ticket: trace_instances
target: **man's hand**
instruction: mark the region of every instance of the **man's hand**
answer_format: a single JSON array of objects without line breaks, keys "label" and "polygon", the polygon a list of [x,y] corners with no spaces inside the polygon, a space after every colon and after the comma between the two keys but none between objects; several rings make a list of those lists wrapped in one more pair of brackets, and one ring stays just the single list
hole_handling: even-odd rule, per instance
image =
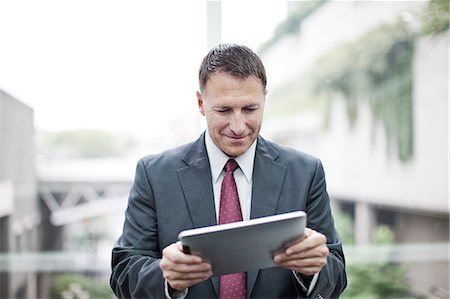
[{"label": "man's hand", "polygon": [[204,262],[199,256],[183,254],[181,242],[177,242],[170,245],[163,249],[162,254],[162,259],[160,263],[160,267],[166,280],[171,288],[181,291],[193,285],[203,281],[212,276],[211,264]]},{"label": "man's hand", "polygon": [[327,257],[329,253],[329,250],[326,244],[326,237],[322,234],[309,228],[305,228],[304,239],[290,246],[283,252],[274,256],[274,261],[277,265],[297,272],[305,276],[310,276],[318,273],[327,262]]}]

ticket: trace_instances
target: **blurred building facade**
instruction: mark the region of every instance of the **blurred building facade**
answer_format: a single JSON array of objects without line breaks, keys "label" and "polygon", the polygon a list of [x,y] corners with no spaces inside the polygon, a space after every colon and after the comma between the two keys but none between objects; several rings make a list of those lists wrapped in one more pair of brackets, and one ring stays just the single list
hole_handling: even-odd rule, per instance
[{"label": "blurred building facade", "polygon": [[[39,227],[41,219],[36,194],[36,178],[34,168],[34,157],[35,153],[33,115],[33,109],[0,90],[0,196],[1,200],[0,207],[0,254],[10,253],[11,254],[35,251],[39,249]],[[34,298],[35,293],[31,293],[30,289],[36,288],[36,276],[31,273],[22,273],[0,272],[0,298]],[[15,265],[9,264],[9,268]]]},{"label": "blurred building facade", "polygon": [[[117,230],[121,225],[133,174],[136,159],[63,159],[44,157],[36,157],[33,109],[0,90],[0,298],[54,298],[55,279],[65,274],[72,274],[71,281],[76,282],[77,277],[85,276],[107,289],[106,296],[110,292],[108,284],[110,255],[112,244],[119,234]],[[69,287],[65,292],[73,292]]]},{"label": "blurred building facade", "polygon": [[[413,155],[408,161],[402,161],[396,157],[396,146],[388,146],[385,126],[374,118],[367,101],[361,101],[358,107],[358,117],[352,126],[348,118],[345,96],[339,93],[331,94],[328,115],[328,129],[324,130],[322,124],[322,116],[313,111],[299,111],[289,116],[273,117],[267,120],[263,129],[266,136],[320,157],[323,161],[327,177],[328,189],[333,202],[335,212],[343,211],[353,215],[356,246],[370,246],[373,242],[374,230],[381,224],[388,225],[394,232],[396,244],[425,244],[431,248],[425,261],[414,253],[409,261],[408,277],[414,292],[425,297],[437,294],[449,295],[449,262],[448,257],[449,227],[448,182],[448,64],[449,32],[436,36],[422,36],[415,40],[411,74],[412,78]],[[335,50],[336,46],[353,40],[379,25],[401,19],[406,20],[409,26],[417,30],[427,2],[377,2],[367,1],[337,2],[332,1],[324,3],[305,18],[297,32],[279,39],[266,48],[262,55],[270,77],[267,109],[271,110],[270,91],[279,89],[296,78],[305,77],[321,56]],[[438,244],[444,245],[436,257],[431,249]]]}]

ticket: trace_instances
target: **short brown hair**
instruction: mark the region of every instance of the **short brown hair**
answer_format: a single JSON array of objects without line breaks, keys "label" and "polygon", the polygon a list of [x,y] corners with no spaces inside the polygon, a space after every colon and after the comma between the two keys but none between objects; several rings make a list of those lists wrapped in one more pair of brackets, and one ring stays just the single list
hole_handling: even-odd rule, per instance
[{"label": "short brown hair", "polygon": [[251,49],[245,46],[234,44],[219,44],[219,45],[210,50],[208,54],[204,57],[199,70],[199,83],[200,91],[203,91],[206,84],[211,74],[217,72],[223,72],[236,77],[245,78],[253,75],[260,79],[263,85],[264,89],[266,89],[267,82],[265,69],[261,60]]}]

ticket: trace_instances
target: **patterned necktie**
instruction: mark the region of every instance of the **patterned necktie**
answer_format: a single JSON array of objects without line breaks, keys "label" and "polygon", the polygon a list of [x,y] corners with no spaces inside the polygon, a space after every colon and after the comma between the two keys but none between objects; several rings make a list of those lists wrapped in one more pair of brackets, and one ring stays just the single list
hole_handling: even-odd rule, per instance
[{"label": "patterned necktie", "polygon": [[[225,175],[222,184],[221,189],[219,213],[219,224],[224,224],[243,220],[236,184],[232,173],[238,168],[238,164],[233,158],[227,161],[225,168]],[[246,272],[237,273],[220,276],[220,299],[231,299],[246,298]]]}]

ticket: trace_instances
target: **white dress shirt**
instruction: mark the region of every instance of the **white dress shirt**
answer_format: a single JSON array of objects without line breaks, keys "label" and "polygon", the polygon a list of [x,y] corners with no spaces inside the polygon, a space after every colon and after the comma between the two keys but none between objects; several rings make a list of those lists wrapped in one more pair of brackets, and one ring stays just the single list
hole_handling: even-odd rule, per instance
[{"label": "white dress shirt", "polygon": [[[252,184],[253,167],[257,141],[255,141],[245,153],[235,159],[239,166],[234,172],[233,175],[236,183],[243,219],[244,221],[250,219]],[[226,163],[230,158],[216,146],[207,132],[205,135],[205,142],[211,170],[216,216],[217,222],[219,215],[221,186],[225,174],[224,167]]]}]

